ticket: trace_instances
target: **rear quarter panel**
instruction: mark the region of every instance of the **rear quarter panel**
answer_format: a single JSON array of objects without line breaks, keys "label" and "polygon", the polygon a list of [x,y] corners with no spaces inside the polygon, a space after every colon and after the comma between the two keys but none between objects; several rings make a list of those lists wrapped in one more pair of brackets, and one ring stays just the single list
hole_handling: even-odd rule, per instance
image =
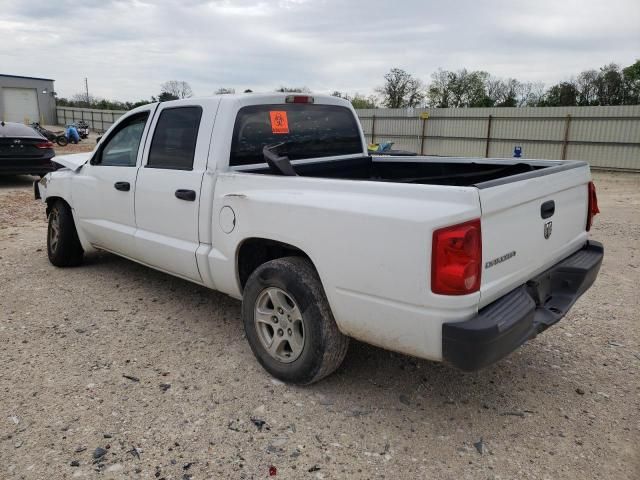
[{"label": "rear quarter panel", "polygon": [[[430,290],[430,270],[431,238],[433,229],[480,217],[478,196],[476,188],[430,186],[261,175],[230,172],[217,174],[212,227],[213,248],[208,261],[216,288],[238,298],[242,295],[236,272],[236,255],[243,240],[256,237],[276,240],[296,246],[309,256],[318,271],[338,325],[345,334],[379,346],[427,358],[441,359],[441,322],[468,318],[476,312],[479,294],[453,298],[432,294]],[[220,229],[219,212],[225,206],[230,206],[236,214],[236,226],[229,235]]]}]

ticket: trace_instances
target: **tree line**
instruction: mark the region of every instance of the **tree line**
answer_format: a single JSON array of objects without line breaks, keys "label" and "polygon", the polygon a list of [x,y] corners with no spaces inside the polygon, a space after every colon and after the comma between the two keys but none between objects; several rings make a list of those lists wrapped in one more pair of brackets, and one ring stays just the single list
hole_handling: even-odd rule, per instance
[{"label": "tree line", "polygon": [[64,98],[57,98],[55,103],[59,106],[65,106],[81,108],[88,108],[108,110],[130,110],[139,106],[160,101],[166,101],[192,97],[194,93],[188,82],[183,81],[171,80],[162,84],[160,93],[156,96],[152,96],[149,100],[144,99],[136,102],[126,102],[102,99],[98,98],[87,93],[80,93],[73,95],[70,99]]},{"label": "tree line", "polygon": [[503,79],[495,77],[484,71],[471,71],[463,69],[457,71],[439,70],[431,75],[431,81],[426,85],[419,79],[399,68],[393,68],[384,76],[385,84],[376,90],[381,98],[381,105],[388,108],[401,108],[425,106],[443,108],[478,107],[567,106],[628,105],[640,105],[640,59],[633,64],[623,68],[613,63],[604,66],[597,70],[593,69],[581,72],[576,77],[558,83],[547,88],[541,83],[523,82],[513,78]]},{"label": "tree line", "polygon": [[[156,96],[151,96],[149,100],[144,99],[136,102],[127,102],[110,100],[98,98],[88,93],[78,93],[69,98],[57,98],[56,102],[58,106],[64,106],[82,108],[88,108],[108,110],[128,110],[151,103],[168,101],[189,98],[194,95],[192,88],[187,81],[170,80],[161,84],[160,93]],[[306,87],[286,87],[282,86],[274,91],[279,92],[304,92],[308,93],[311,91]],[[227,87],[220,87],[213,94],[236,94],[236,89]],[[245,89],[242,93],[252,93],[252,89]]]},{"label": "tree line", "polygon": [[[331,95],[349,100],[356,109],[381,107],[392,108],[427,107],[448,108],[477,107],[568,106],[625,105],[640,105],[640,59],[633,64],[623,68],[613,62],[600,68],[583,71],[576,76],[546,88],[543,83],[523,82],[513,78],[504,79],[493,76],[485,71],[470,71],[465,68],[455,71],[440,69],[432,74],[430,82],[425,84],[422,80],[400,68],[392,68],[384,77],[384,84],[376,89],[373,95],[335,91]],[[127,110],[152,102],[193,97],[193,91],[186,81],[171,80],[162,84],[160,94],[149,99],[135,102],[125,102],[102,99],[83,93],[68,98],[57,98],[57,105],[112,110]],[[310,93],[307,87],[292,87],[282,86],[274,91]],[[220,87],[214,94],[234,94],[236,90],[230,87]],[[252,93],[248,88],[244,93]]]}]

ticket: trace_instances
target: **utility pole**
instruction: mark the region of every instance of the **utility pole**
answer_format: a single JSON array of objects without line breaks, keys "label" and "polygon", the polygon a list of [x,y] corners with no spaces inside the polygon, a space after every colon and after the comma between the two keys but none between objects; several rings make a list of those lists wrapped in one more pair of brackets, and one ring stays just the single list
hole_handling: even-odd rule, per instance
[{"label": "utility pole", "polygon": [[84,80],[85,85],[85,89],[86,101],[89,106],[89,99],[90,101],[88,85],[88,80],[86,76]]}]

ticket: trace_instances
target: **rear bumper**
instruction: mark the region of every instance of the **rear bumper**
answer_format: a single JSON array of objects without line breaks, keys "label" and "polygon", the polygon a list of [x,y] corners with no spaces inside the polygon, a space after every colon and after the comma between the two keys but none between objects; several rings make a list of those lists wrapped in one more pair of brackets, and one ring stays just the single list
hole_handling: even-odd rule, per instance
[{"label": "rear bumper", "polygon": [[39,158],[22,158],[10,159],[4,158],[0,159],[0,175],[45,174],[61,168],[51,160],[54,156],[53,152],[51,155],[47,155]]},{"label": "rear bumper", "polygon": [[480,369],[502,358],[561,319],[582,294],[594,283],[600,268],[604,253],[603,244],[589,240],[582,249],[558,263],[546,271],[479,311],[475,317],[463,322],[443,324],[442,337],[443,359],[462,370],[471,371]]}]

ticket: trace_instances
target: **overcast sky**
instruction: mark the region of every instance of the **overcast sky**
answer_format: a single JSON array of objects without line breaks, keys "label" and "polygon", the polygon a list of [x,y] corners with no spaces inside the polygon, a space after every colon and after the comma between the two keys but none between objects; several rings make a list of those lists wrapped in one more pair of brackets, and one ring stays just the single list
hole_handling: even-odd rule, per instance
[{"label": "overcast sky", "polygon": [[242,0],[0,0],[0,73],[53,78],[58,95],[68,97],[83,90],[83,78],[88,76],[90,93],[107,99],[136,100],[159,94],[161,82],[173,79],[188,81],[197,96],[211,95],[218,87],[271,91],[281,85],[306,86],[317,92],[347,91],[369,94],[382,83],[384,74],[392,67],[399,66],[427,82],[436,69],[483,69],[497,76],[552,84],[589,68],[596,68],[612,61],[627,66],[640,57],[640,0],[439,0],[288,0],[266,1]]}]

